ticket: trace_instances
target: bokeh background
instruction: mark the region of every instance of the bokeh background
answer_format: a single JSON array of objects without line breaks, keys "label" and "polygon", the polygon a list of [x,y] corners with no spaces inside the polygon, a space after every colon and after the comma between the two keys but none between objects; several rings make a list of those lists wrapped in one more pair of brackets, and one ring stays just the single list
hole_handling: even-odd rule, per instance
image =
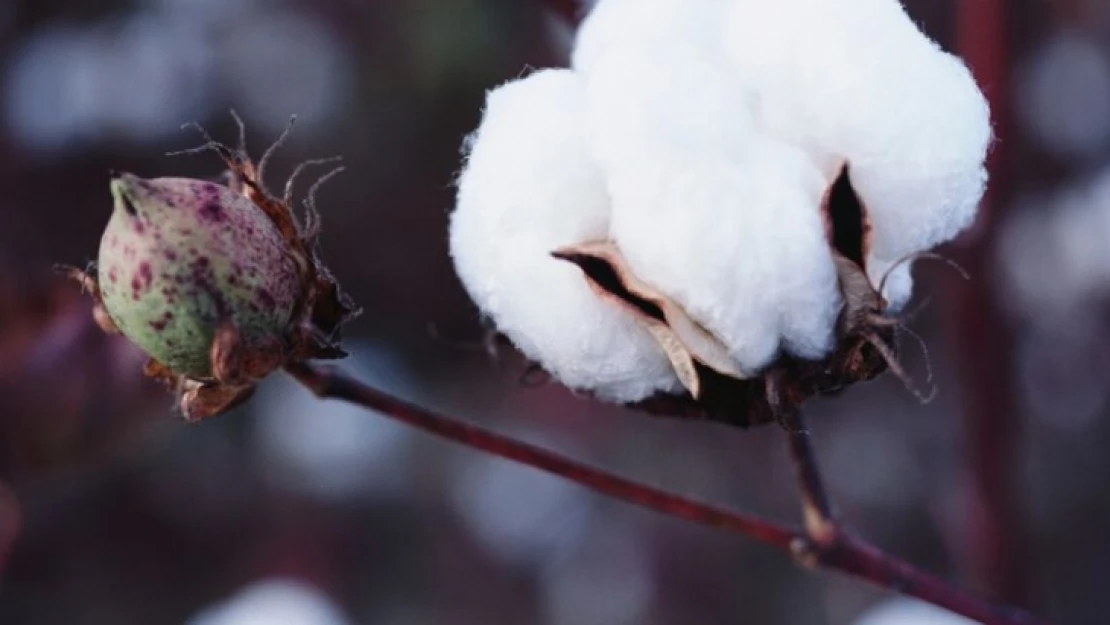
[{"label": "bokeh background", "polygon": [[[53,262],[92,261],[110,209],[107,171],[213,178],[221,169],[213,155],[165,156],[199,142],[179,125],[193,120],[231,141],[231,106],[244,116],[255,151],[267,146],[296,112],[298,127],[270,170],[276,183],[304,159],[341,154],[349,169],[320,193],[330,265],[368,312],[351,327],[351,371],[405,398],[668,488],[793,522],[799,515],[781,433],[651,419],[521,378],[526,366],[506,350],[495,360],[482,348],[483,328],[452,272],[444,233],[462,140],[477,124],[485,90],[532,68],[563,64],[573,30],[542,0],[6,0],[0,4],[0,623],[7,625],[85,624],[324,625],[526,624],[575,625],[763,623],[905,625],[954,621],[848,578],[806,572],[763,545],[612,502],[560,480],[438,440],[342,404],[316,401],[279,375],[267,381],[258,399],[232,414],[190,427],[172,417],[169,397],[139,376],[141,356],[92,326],[87,300],[48,271]],[[916,0],[906,3],[931,36],[970,59],[994,103],[998,132],[992,192],[979,226],[945,250],[973,273],[969,283],[937,266],[920,264],[916,331],[924,337],[941,394],[923,407],[894,379],[884,378],[808,407],[832,495],[848,523],[889,551],[983,592],[1013,601],[1061,623],[1104,623],[1110,614],[1110,388],[1110,4],[1102,0]],[[926,377],[925,358],[908,342],[907,361],[917,379]]]}]

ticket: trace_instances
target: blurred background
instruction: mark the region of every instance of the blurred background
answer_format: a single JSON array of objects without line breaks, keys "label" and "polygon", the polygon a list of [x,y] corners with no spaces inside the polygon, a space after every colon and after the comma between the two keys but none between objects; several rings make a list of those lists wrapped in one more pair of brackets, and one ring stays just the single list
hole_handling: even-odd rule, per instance
[{"label": "blurred background", "polygon": [[[0,5],[0,624],[326,625],[522,624],[575,625],[758,623],[904,625],[960,622],[839,575],[808,573],[763,545],[612,502],[560,480],[438,440],[342,404],[316,401],[280,375],[268,380],[256,400],[227,416],[189,427],[172,416],[169,396],[140,377],[141,355],[93,326],[85,297],[50,274],[51,263],[92,261],[110,211],[109,168],[145,175],[217,176],[222,166],[212,155],[164,156],[200,142],[180,124],[199,121],[218,137],[232,141],[231,106],[245,118],[256,155],[298,114],[298,126],[270,170],[274,187],[303,159],[342,154],[349,169],[320,193],[328,264],[368,312],[350,328],[350,370],[405,398],[674,490],[793,523],[799,517],[782,433],[653,419],[522,380],[525,365],[507,351],[494,361],[481,347],[483,331],[451,268],[444,234],[463,137],[477,125],[485,90],[527,70],[564,63],[573,29],[545,0],[5,0]],[[1110,4],[1102,0],[914,0],[907,7],[932,36],[969,59],[994,104],[999,133],[993,187],[979,226],[945,251],[974,274],[967,284],[941,267],[920,264],[915,330],[925,338],[941,395],[926,407],[888,377],[811,405],[808,413],[831,492],[847,522],[885,549],[930,570],[1063,623],[1101,623],[1110,612],[1110,413]],[[906,358],[916,377],[925,377],[925,361],[911,342]]]}]

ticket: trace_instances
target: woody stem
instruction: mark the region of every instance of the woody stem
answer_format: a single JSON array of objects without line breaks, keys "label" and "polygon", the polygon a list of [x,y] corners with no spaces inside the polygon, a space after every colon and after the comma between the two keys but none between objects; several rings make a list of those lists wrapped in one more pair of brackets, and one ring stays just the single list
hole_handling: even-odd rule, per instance
[{"label": "woody stem", "polygon": [[[1041,621],[1009,606],[995,604],[954,587],[941,579],[918,570],[841,531],[832,521],[807,433],[800,426],[791,441],[812,518],[804,532],[742,512],[709,504],[655,488],[487,429],[415,406],[358,381],[334,367],[301,362],[286,365],[287,372],[318,397],[344,400],[443,438],[567,479],[596,492],[674,517],[742,534],[795,556],[802,564],[836,570],[918,598],[989,625],[1035,625]],[[799,414],[784,414],[784,422],[802,425]],[[829,532],[814,532],[811,526],[825,529]]]},{"label": "woody stem", "polygon": [[816,539],[836,530],[833,510],[824,486],[813,448],[810,435],[800,411],[792,410],[781,419],[785,426],[791,454],[800,491],[805,530],[811,539]]},{"label": "woody stem", "polygon": [[796,531],[740,512],[703,503],[649,486],[493,431],[415,406],[361,383],[334,367],[302,363],[286,364],[286,371],[319,397],[339,399],[379,412],[382,416],[405,423],[445,439],[561,477],[603,494],[674,517],[744,534],[784,550],[789,550],[791,543],[797,536]]}]

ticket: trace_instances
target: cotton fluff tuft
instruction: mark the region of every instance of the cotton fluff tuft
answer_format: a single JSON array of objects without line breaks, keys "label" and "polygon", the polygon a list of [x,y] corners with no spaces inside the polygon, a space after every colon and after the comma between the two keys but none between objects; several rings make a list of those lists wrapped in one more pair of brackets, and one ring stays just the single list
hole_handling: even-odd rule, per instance
[{"label": "cotton fluff tuft", "polygon": [[573,62],[585,79],[592,145],[605,172],[613,208],[611,234],[635,274],[667,294],[722,341],[743,370],[753,374],[772,361],[782,348],[807,359],[823,357],[834,345],[834,327],[841,304],[836,272],[818,208],[827,183],[809,156],[797,148],[760,133],[751,114],[755,96],[739,78],[725,56],[720,25],[728,2],[675,0],[603,0],[582,27]]},{"label": "cotton fluff tuft", "polygon": [[[845,159],[850,162],[853,185],[870,211],[873,229],[872,264],[886,266],[898,259],[949,240],[972,222],[986,183],[984,159],[992,137],[988,105],[964,63],[943,51],[916,27],[898,0],[775,0],[732,0],[725,26],[725,45],[742,78],[760,94],[760,119],[774,133],[807,147],[828,173]],[[873,281],[881,277],[870,267]]]},{"label": "cotton fluff tuft", "polygon": [[658,392],[677,392],[678,381],[662,350],[646,330],[624,311],[594,294],[578,268],[549,254],[564,246],[608,239],[610,210],[603,174],[587,150],[584,94],[581,80],[570,70],[543,70],[489,93],[481,126],[470,139],[470,151],[458,182],[457,206],[451,218],[450,247],[459,277],[475,302],[527,357],[537,362],[568,387],[593,391],[599,396],[619,403],[639,400]]}]

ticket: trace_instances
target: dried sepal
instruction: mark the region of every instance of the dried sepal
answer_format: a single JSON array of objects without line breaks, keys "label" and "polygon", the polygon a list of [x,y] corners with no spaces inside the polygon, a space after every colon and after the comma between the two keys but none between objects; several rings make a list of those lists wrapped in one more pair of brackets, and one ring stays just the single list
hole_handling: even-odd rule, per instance
[{"label": "dried sepal", "polygon": [[635,276],[617,246],[611,242],[594,242],[560,249],[553,252],[552,256],[576,264],[583,272],[590,286],[600,297],[615,304],[638,320],[652,335],[666,354],[682,384],[695,399],[702,395],[702,370],[707,368],[728,377],[740,379],[745,377],[722,342],[690,317],[678,304]]}]

